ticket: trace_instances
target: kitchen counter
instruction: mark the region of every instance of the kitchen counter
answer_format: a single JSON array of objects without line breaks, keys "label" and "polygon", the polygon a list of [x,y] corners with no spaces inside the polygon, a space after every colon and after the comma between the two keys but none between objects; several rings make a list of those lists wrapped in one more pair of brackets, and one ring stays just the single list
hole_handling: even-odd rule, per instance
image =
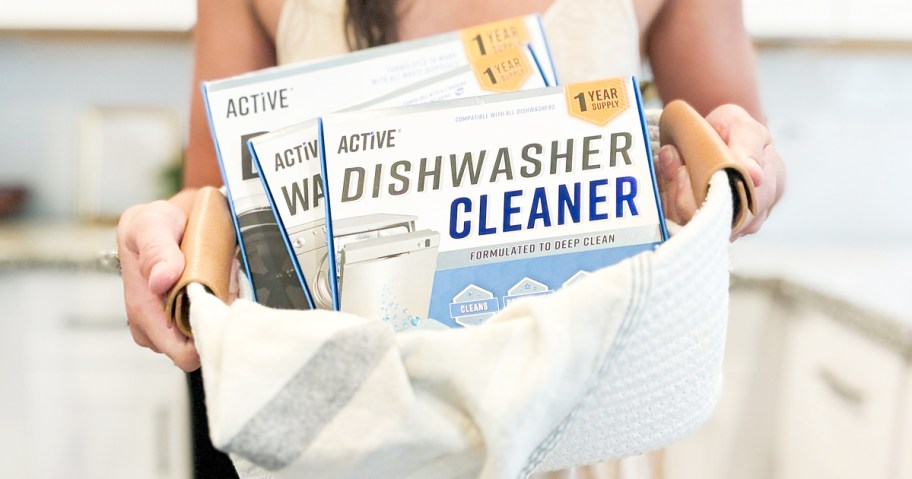
[{"label": "kitchen counter", "polygon": [[0,271],[46,269],[100,271],[116,271],[115,263],[106,258],[106,253],[116,250],[116,238],[115,227],[111,225],[89,225],[74,223],[24,221],[22,222],[0,222]]},{"label": "kitchen counter", "polygon": [[783,300],[796,302],[826,313],[830,317],[901,353],[912,361],[912,248],[898,246],[886,247],[769,245],[748,241],[742,241],[732,246],[732,289],[763,289]]}]

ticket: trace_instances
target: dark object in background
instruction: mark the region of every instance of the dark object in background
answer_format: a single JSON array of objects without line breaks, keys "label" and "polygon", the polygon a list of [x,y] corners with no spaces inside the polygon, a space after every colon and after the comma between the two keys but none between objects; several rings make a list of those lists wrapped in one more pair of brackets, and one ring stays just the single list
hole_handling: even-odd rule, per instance
[{"label": "dark object in background", "polygon": [[28,189],[24,185],[14,184],[10,184],[4,185],[0,184],[0,218],[10,217],[18,213],[25,203],[28,197]]},{"label": "dark object in background", "polygon": [[228,456],[214,448],[209,437],[209,433],[201,371],[197,370],[187,374],[191,403],[191,423],[193,442],[193,465],[194,479],[240,479]]}]

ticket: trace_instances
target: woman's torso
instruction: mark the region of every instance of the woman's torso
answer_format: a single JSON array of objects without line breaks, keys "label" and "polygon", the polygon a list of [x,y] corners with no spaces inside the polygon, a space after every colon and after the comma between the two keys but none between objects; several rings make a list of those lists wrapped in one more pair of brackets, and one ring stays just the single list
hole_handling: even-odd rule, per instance
[{"label": "woman's torso", "polygon": [[[665,0],[519,0],[496,2],[489,0],[412,0],[399,19],[398,37],[407,40],[458,29],[486,22],[535,13],[541,14],[553,58],[562,82],[582,81],[611,76],[635,74],[639,72],[642,48],[641,32],[646,31]],[[278,63],[283,64],[346,53],[350,49],[345,35],[345,0],[252,0],[253,8],[265,30],[275,43]],[[622,479],[653,477],[655,457],[644,456],[624,463],[609,463],[537,476],[538,479]]]},{"label": "woman's torso", "polygon": [[[563,82],[581,81],[610,76],[635,74],[639,72],[642,47],[641,32],[647,31],[665,0],[519,0],[496,2],[488,0],[408,0],[399,6],[401,11],[398,28],[399,38],[407,40],[496,20],[534,13],[541,14],[559,76]],[[272,37],[276,47],[278,62],[282,64],[341,54],[349,50],[344,27],[345,0],[251,0],[253,9],[267,33]]]}]

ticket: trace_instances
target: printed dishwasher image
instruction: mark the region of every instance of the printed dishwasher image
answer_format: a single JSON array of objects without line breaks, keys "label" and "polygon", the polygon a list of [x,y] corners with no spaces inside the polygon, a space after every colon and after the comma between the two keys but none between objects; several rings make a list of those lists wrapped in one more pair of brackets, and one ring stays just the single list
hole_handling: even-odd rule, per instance
[{"label": "printed dishwasher image", "polygon": [[[477,327],[518,298],[549,293],[581,271],[593,271],[658,246],[666,238],[636,83],[633,78],[610,78],[589,83],[445,101],[381,110],[327,114],[319,120],[323,136],[321,155],[327,215],[334,231],[340,219],[394,213],[414,216],[417,226],[440,234],[433,261],[420,258],[425,244],[419,239],[409,250],[411,265],[367,270],[364,260],[380,264],[393,254],[378,249],[358,249],[339,241],[336,260],[340,263],[341,295],[336,291],[336,303],[344,311],[364,305],[361,280],[389,282],[396,275],[407,281],[396,294],[422,295],[422,307],[411,312],[452,328]],[[390,308],[383,295],[391,286],[380,286],[380,295],[371,300]],[[424,317],[424,293],[430,289],[430,301]],[[369,317],[383,316],[382,308],[362,315]],[[425,269],[436,263],[433,275]]]},{"label": "printed dishwasher image", "polygon": [[[441,324],[427,318],[437,262],[437,254],[440,238],[439,232],[426,229],[415,231],[416,216],[377,213],[369,215],[338,219],[333,222],[333,240],[336,253],[336,272],[342,310],[366,317],[377,317],[390,323],[396,331],[415,328],[429,329],[446,328]],[[323,287],[326,268],[321,267],[317,297],[330,290]],[[319,302],[329,299],[320,297]]]}]

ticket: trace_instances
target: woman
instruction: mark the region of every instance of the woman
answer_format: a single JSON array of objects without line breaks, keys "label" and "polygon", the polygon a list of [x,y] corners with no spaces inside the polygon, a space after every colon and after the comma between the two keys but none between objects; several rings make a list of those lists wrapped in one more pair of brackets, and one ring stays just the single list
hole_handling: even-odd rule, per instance
[{"label": "woman", "polygon": [[[540,12],[560,77],[564,83],[637,73],[642,58],[648,58],[662,100],[685,99],[705,115],[738,159],[747,167],[757,188],[758,215],[747,222],[732,238],[758,231],[784,188],[784,166],[765,127],[757,90],[751,42],[743,27],[739,0],[198,0],[194,81],[189,137],[184,174],[185,189],[172,199],[134,207],[124,213],[117,231],[131,334],[138,344],[169,356],[180,367],[189,372],[199,368],[199,358],[192,342],[166,324],[161,297],[177,279],[184,266],[178,244],[197,186],[221,184],[221,180],[198,83],[283,63],[342,53],[349,49],[411,39],[505,18]],[[665,213],[672,222],[686,223],[696,209],[681,158],[672,147],[663,147],[655,164]]]}]

